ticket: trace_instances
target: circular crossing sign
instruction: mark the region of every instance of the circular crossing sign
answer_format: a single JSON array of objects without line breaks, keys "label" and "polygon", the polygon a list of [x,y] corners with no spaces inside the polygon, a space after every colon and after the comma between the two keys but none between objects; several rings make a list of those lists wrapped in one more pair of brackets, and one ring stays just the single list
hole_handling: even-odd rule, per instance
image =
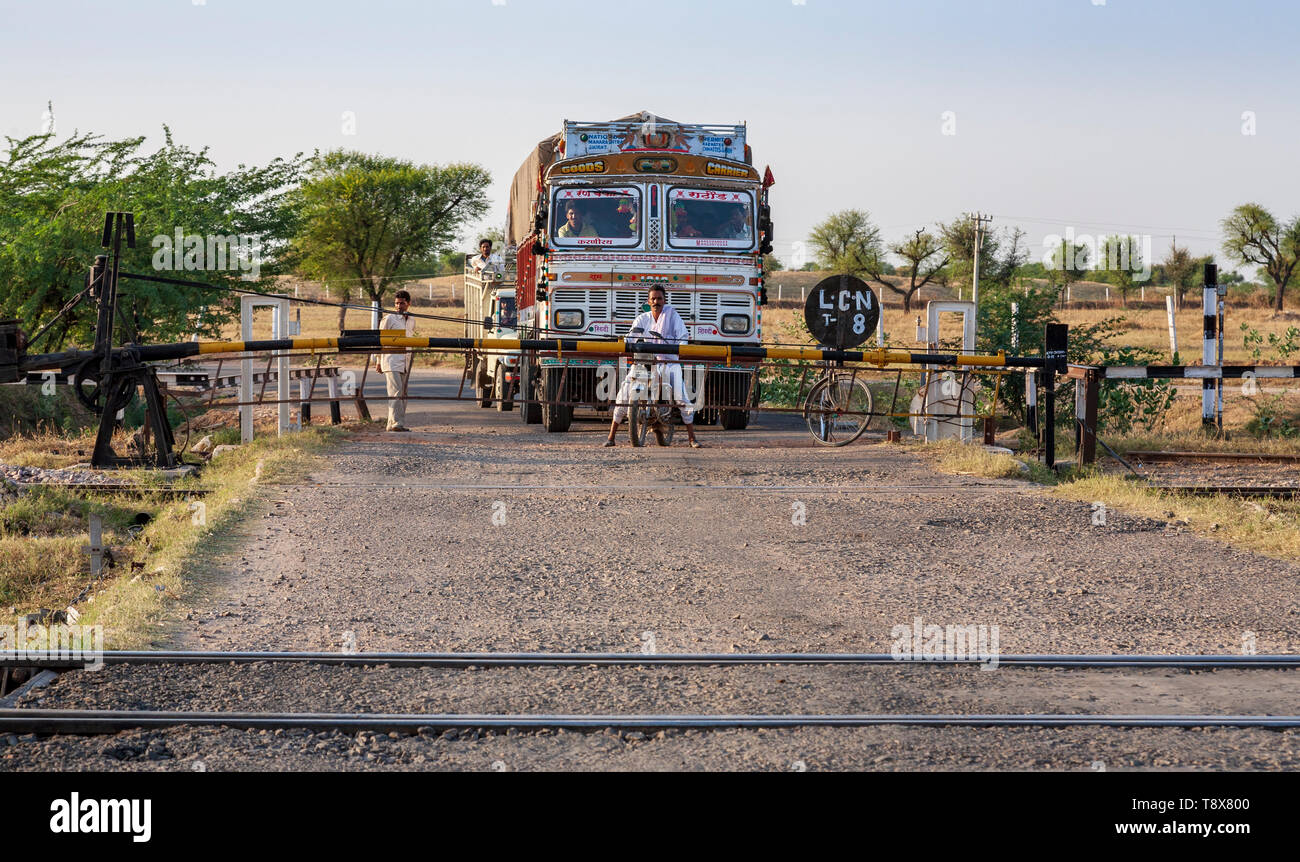
[{"label": "circular crossing sign", "polygon": [[859,279],[850,275],[838,275],[829,277],[818,283],[807,298],[805,306],[805,321],[811,333],[825,347],[842,350],[856,347],[865,342],[875,330],[880,316],[879,301],[869,286]]}]

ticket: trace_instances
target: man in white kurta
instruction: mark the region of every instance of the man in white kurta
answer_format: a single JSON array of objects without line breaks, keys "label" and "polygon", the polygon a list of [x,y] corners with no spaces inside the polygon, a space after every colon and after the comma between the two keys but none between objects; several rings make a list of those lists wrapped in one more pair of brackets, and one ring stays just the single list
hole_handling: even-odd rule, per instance
[{"label": "man in white kurta", "polygon": [[[410,431],[403,425],[406,408],[406,391],[410,365],[409,350],[398,353],[375,354],[377,370],[385,374],[388,405],[387,430],[397,432]],[[415,335],[415,320],[409,315],[410,295],[406,290],[400,290],[396,293],[394,303],[397,311],[384,316],[380,323],[380,330],[403,330],[407,337]]]},{"label": "man in white kurta", "polygon": [[[688,337],[686,327],[677,311],[667,303],[665,288],[654,286],[649,291],[650,311],[641,313],[633,322],[627,340],[666,344],[686,344]],[[688,434],[691,448],[703,448],[696,439],[693,422],[694,408],[686,396],[681,367],[675,354],[659,354],[654,358],[660,362],[652,372],[652,379],[671,394],[672,401],[679,409]],[[608,438],[604,446],[614,446],[617,429],[626,418],[635,380],[630,373],[622,382],[617,396]],[[662,438],[656,427],[655,432],[662,446]]]}]

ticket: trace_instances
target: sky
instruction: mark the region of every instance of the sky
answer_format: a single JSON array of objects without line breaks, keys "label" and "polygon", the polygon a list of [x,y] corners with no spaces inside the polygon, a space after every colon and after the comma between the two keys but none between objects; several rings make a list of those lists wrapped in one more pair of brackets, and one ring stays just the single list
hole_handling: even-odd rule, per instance
[{"label": "sky", "polygon": [[18,137],[39,132],[52,102],[57,132],[92,131],[112,137],[146,134],[156,144],[166,123],[180,143],[202,147],[224,168],[341,147],[437,164],[473,160],[492,171],[492,226],[504,222],[509,180],[535,142],[559,130],[562,119],[605,120],[644,110],[684,122],[746,123],[756,165],[772,168],[776,255],[789,264],[812,227],[833,210],[867,209],[887,241],[973,210],[994,215],[994,228],[1022,227],[1037,259],[1049,235],[1149,234],[1157,260],[1175,236],[1195,254],[1221,253],[1219,223],[1238,203],[1257,201],[1284,219],[1300,213],[1300,105],[1300,15],[1282,0],[877,0],[686,0],[558,2],[539,0],[340,1],[130,0],[115,2],[4,2],[0,3],[0,133]]}]

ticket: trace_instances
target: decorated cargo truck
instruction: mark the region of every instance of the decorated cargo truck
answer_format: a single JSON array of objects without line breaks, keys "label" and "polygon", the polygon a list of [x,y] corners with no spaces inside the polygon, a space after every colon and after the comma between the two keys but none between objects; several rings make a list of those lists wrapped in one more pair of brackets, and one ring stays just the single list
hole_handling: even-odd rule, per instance
[{"label": "decorated cargo truck", "polygon": [[[506,241],[517,249],[515,284],[520,339],[623,339],[637,314],[647,308],[648,288],[660,284],[687,326],[690,344],[758,345],[763,301],[762,255],[771,251],[772,226],[767,198],[772,173],[760,175],[753,166],[745,125],[684,124],[644,113],[608,122],[564,121],[560,133],[540,142],[513,178]],[[524,422],[542,422],[548,432],[566,431],[576,409],[609,410],[616,390],[607,366],[624,367],[617,357],[567,356],[554,352],[524,351],[520,359],[519,392]],[[740,361],[682,364],[688,395],[701,409],[696,422],[743,430],[759,397],[757,365]]]}]

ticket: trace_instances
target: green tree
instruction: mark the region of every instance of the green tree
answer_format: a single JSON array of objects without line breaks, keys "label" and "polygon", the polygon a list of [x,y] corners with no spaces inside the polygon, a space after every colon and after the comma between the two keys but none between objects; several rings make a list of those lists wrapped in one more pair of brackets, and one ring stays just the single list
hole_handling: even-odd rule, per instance
[{"label": "green tree", "polygon": [[[133,212],[138,248],[123,250],[122,270],[177,278],[238,289],[265,291],[284,267],[283,242],[290,232],[292,213],[283,204],[284,193],[297,180],[301,159],[276,160],[265,167],[240,167],[228,173],[218,172],[206,149],[197,152],[176,143],[164,125],[164,144],[153,153],[141,153],[144,137],[108,141],[94,134],[77,134],[60,141],[53,133],[7,140],[8,149],[0,158],[0,317],[17,317],[29,332],[38,328],[85,288],[88,270],[100,249],[100,236],[106,210]],[[142,342],[178,340],[196,331],[210,337],[236,313],[228,297],[204,288],[166,285],[122,278],[118,304],[129,322],[126,333],[114,333],[117,342],[138,336]],[[94,304],[85,302],[65,314],[34,349],[53,351],[66,344],[90,345],[96,320]],[[172,249],[177,231],[197,247]],[[223,240],[235,240],[233,256]]]},{"label": "green tree", "polygon": [[[981,290],[989,286],[1010,284],[1028,258],[1028,249],[1024,245],[1024,232],[1018,229],[1005,233],[986,229],[979,251],[979,273]],[[976,245],[976,222],[973,216],[963,215],[946,224],[938,224],[944,251],[950,259],[949,270],[954,281],[966,284],[972,283]]]},{"label": "green tree", "polygon": [[1300,259],[1300,216],[1281,223],[1267,210],[1257,203],[1248,203],[1237,207],[1220,223],[1225,235],[1224,249],[1234,261],[1259,265],[1274,283],[1275,292],[1274,310],[1283,311],[1284,292]]},{"label": "green tree", "polygon": [[1141,249],[1136,237],[1129,235],[1115,235],[1102,238],[1099,249],[1101,260],[1097,263],[1103,266],[1107,281],[1118,289],[1123,307],[1127,308],[1127,299],[1136,284],[1135,274],[1143,270]]},{"label": "green tree", "polygon": [[915,231],[913,235],[890,246],[889,251],[903,259],[904,265],[898,269],[899,274],[908,279],[906,286],[897,286],[887,282],[880,282],[903,298],[904,311],[911,311],[911,300],[926,284],[935,279],[950,262],[950,258],[944,251],[944,246],[936,236],[922,227]]},{"label": "green tree", "polygon": [[1197,264],[1186,247],[1178,247],[1175,241],[1171,241],[1170,249],[1162,263],[1165,278],[1171,287],[1176,299],[1177,305],[1181,308],[1187,291],[1195,285]]},{"label": "green tree", "polygon": [[[408,260],[432,259],[440,249],[450,247],[462,227],[487,212],[486,190],[491,178],[487,170],[475,164],[421,165],[394,158],[339,150],[316,156],[310,164],[307,178],[293,196],[300,215],[299,229],[293,240],[302,273],[308,277],[330,279],[342,285],[357,284],[361,294],[379,303]],[[340,309],[339,330],[344,329],[346,309]]]},{"label": "green tree", "polygon": [[812,229],[809,239],[823,269],[861,277],[878,277],[881,271],[881,261],[883,249],[879,228],[872,224],[869,213],[861,210],[845,210],[832,214]]},{"label": "green tree", "polygon": [[1082,278],[1089,271],[1089,253],[1087,245],[1082,243],[1073,243],[1062,239],[1057,247],[1050,252],[1045,264],[1049,281],[1057,290],[1060,299],[1063,303],[1067,294],[1066,287]]}]

